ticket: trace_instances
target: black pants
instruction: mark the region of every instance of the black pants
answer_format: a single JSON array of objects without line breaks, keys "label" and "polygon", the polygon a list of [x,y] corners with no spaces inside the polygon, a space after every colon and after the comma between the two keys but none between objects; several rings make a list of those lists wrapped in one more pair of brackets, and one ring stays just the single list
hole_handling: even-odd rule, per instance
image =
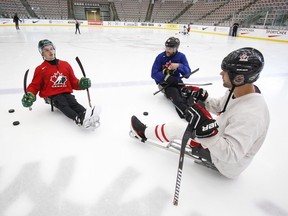
[{"label": "black pants", "polygon": [[184,118],[185,110],[188,108],[187,99],[182,96],[181,91],[182,86],[171,86],[173,87],[169,87],[165,88],[165,92],[164,92],[167,98],[170,99],[175,106],[177,112],[180,117],[180,118]]},{"label": "black pants", "polygon": [[19,26],[19,22],[15,22],[15,28],[18,30],[20,30]]},{"label": "black pants", "polygon": [[237,35],[237,29],[239,28],[233,28],[232,31],[232,37],[236,37]]},{"label": "black pants", "polygon": [[76,101],[75,96],[69,93],[65,93],[61,94],[53,96],[50,97],[55,107],[59,109],[62,112],[69,118],[73,120],[75,120],[76,116],[80,116],[83,115],[86,109],[80,104]]},{"label": "black pants", "polygon": [[77,34],[77,30],[80,35],[81,33],[80,32],[80,28],[78,27],[76,27],[75,34]]}]

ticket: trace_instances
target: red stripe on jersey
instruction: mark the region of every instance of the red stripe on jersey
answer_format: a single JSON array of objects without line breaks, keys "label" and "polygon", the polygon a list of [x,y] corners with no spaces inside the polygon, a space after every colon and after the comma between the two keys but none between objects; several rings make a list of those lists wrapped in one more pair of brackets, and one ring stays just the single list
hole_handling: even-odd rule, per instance
[{"label": "red stripe on jersey", "polygon": [[165,135],[164,129],[164,125],[166,124],[163,124],[161,128],[161,132],[163,136],[163,138],[164,138],[166,142],[170,142],[169,141]]},{"label": "red stripe on jersey", "polygon": [[163,142],[159,136],[158,131],[158,126],[159,126],[158,124],[155,128],[155,134],[159,141],[160,140],[162,142]]}]

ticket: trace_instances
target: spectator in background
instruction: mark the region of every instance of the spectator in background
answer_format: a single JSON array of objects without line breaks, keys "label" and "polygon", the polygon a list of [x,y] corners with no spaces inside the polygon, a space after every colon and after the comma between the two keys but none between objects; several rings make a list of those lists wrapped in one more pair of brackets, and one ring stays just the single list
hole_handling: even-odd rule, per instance
[{"label": "spectator in background", "polygon": [[190,29],[190,24],[188,24],[188,28],[187,29],[189,35]]},{"label": "spectator in background", "polygon": [[80,29],[79,26],[80,28],[80,23],[77,21],[79,20],[75,20],[75,28],[76,26],[75,34],[77,34],[77,30],[80,35],[81,33],[80,34]]},{"label": "spectator in background", "polygon": [[239,23],[234,23],[232,27],[232,37],[236,37],[237,36],[237,32],[239,25]]},{"label": "spectator in background", "polygon": [[19,25],[19,21],[21,21],[16,12],[13,18],[13,22],[15,23],[16,30],[20,30]]}]

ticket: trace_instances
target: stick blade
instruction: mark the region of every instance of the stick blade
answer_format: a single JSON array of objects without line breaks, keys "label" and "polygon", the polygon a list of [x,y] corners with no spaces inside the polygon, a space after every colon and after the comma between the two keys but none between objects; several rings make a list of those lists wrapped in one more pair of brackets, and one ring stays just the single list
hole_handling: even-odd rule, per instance
[{"label": "stick blade", "polygon": [[82,64],[78,56],[74,59],[77,61],[77,62],[81,70],[84,77],[86,77],[86,73],[85,72]]},{"label": "stick blade", "polygon": [[26,91],[27,85],[27,80],[29,69],[27,70],[26,71],[24,75],[23,87],[24,89],[25,94],[27,95],[27,89]]}]

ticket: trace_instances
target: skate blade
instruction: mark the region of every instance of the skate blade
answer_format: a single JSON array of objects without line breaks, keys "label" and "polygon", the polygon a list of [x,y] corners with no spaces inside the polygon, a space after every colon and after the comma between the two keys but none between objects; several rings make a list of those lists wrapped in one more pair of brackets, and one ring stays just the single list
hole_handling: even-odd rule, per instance
[{"label": "skate blade", "polygon": [[129,136],[133,138],[139,139],[139,137],[137,137],[136,133],[131,129],[129,132]]},{"label": "skate blade", "polygon": [[129,136],[138,140],[142,142],[143,142],[141,137],[137,135],[138,134],[134,132],[132,128],[129,133]]}]

